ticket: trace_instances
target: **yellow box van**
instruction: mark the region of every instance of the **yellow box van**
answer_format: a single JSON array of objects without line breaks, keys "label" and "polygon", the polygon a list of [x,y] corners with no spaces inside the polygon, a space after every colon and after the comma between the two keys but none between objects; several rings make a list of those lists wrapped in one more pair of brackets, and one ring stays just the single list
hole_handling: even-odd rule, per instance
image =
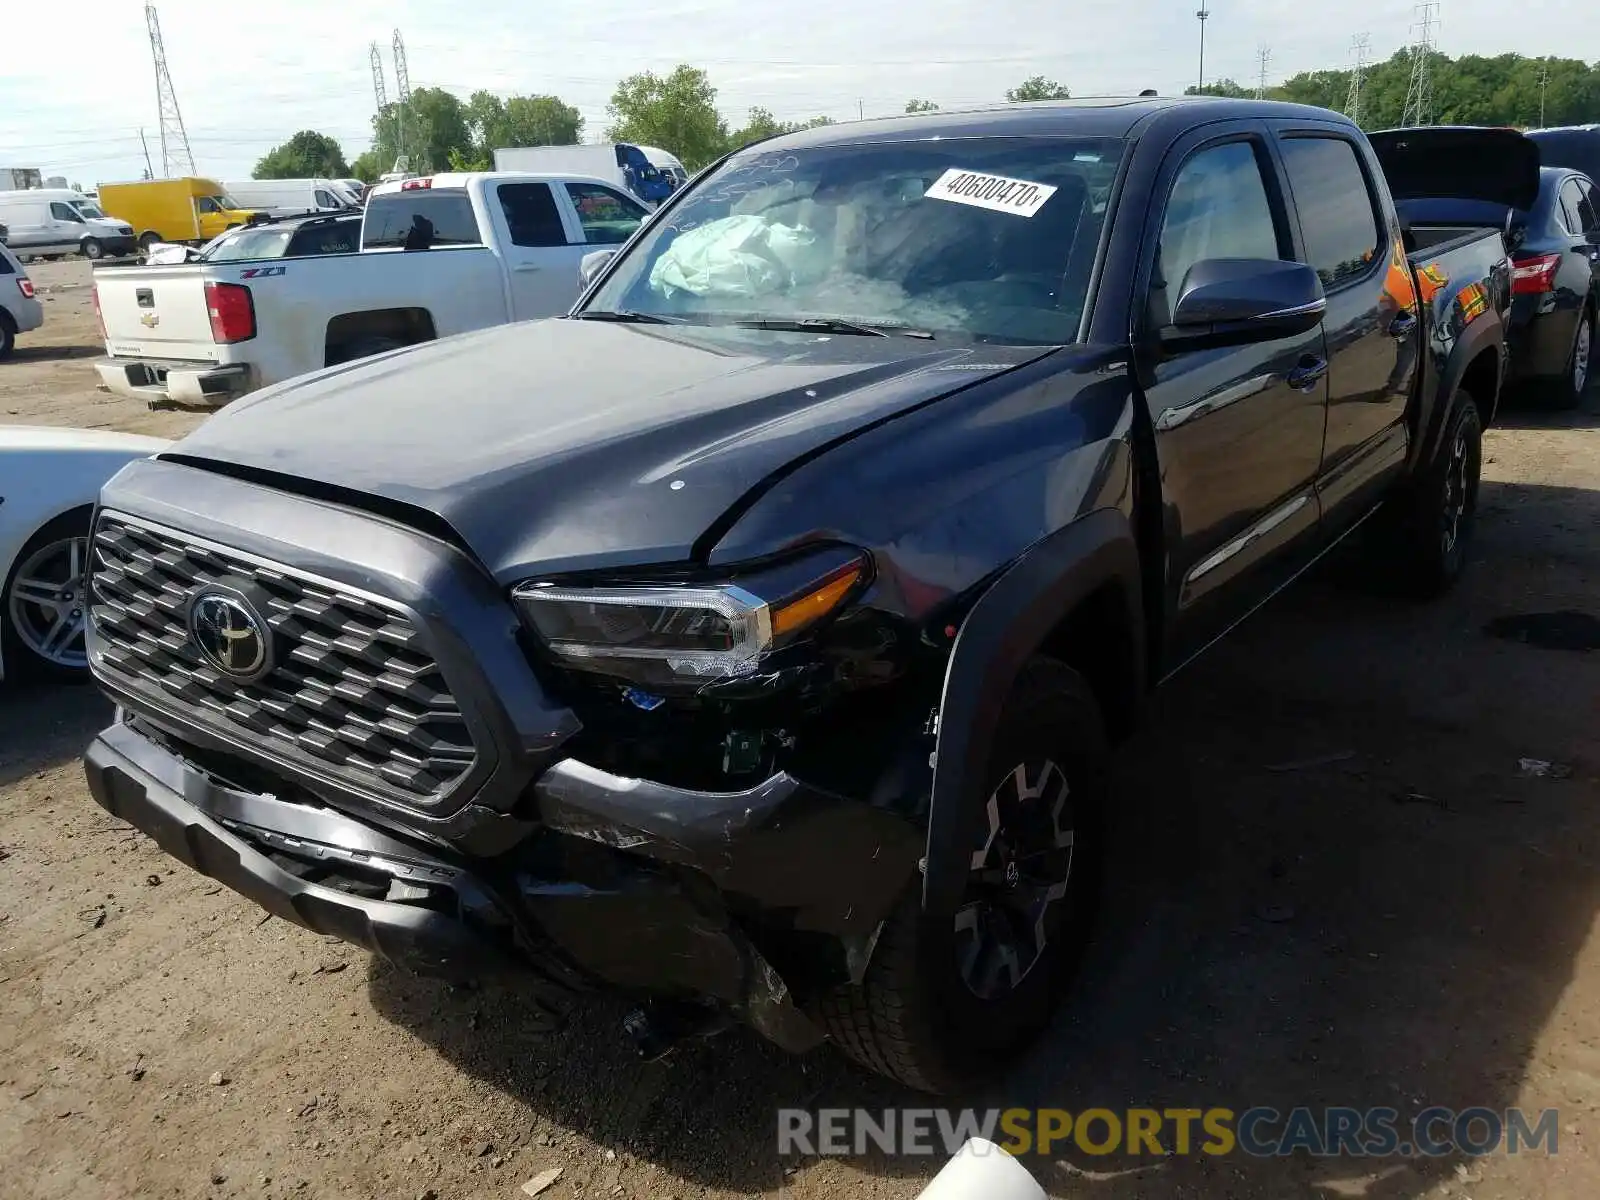
[{"label": "yellow box van", "polygon": [[243,224],[256,215],[256,210],[243,209],[228,197],[222,185],[212,180],[196,177],[99,184],[98,203],[107,214],[132,226],[140,246],[146,249],[155,242],[186,243],[204,243],[231,227]]}]

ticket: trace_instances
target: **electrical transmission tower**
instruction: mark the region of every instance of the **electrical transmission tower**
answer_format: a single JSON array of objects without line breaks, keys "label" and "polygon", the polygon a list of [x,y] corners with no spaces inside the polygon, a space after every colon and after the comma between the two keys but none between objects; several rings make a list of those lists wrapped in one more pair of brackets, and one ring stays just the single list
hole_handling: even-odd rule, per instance
[{"label": "electrical transmission tower", "polygon": [[1270,47],[1263,44],[1258,49],[1258,80],[1255,95],[1255,99],[1265,99],[1267,88],[1267,77],[1271,54]]},{"label": "electrical transmission tower", "polygon": [[1419,5],[1418,38],[1412,50],[1412,67],[1404,113],[1401,124],[1408,127],[1430,124],[1432,117],[1432,101],[1430,68],[1433,51],[1434,26],[1439,6],[1436,0]]},{"label": "electrical transmission tower", "polygon": [[195,164],[168,69],[156,6],[152,3],[146,3],[145,12],[157,83],[160,143],[164,177],[195,175]]},{"label": "electrical transmission tower", "polygon": [[[406,172],[409,168],[409,156],[406,151],[407,119],[411,93],[404,46],[400,31],[397,27],[393,35],[392,47],[397,85],[396,145],[397,157],[393,170]],[[419,168],[424,171],[429,170],[425,154],[420,154]]]},{"label": "electrical transmission tower", "polygon": [[1346,115],[1359,126],[1361,119],[1361,107],[1362,93],[1365,83],[1365,72],[1370,44],[1370,39],[1368,33],[1363,33],[1352,39],[1352,47],[1354,61],[1345,109]]}]

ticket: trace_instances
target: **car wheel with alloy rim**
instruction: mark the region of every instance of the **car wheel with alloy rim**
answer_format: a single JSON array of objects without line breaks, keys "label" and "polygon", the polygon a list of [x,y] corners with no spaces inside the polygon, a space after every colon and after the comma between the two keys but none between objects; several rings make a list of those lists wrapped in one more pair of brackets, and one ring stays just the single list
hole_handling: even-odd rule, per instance
[{"label": "car wheel with alloy rim", "polygon": [[866,1067],[922,1091],[948,1094],[999,1071],[1041,1035],[1084,948],[1099,891],[1102,819],[1110,750],[1099,706],[1084,679],[1059,661],[1036,657],[1026,664],[1004,706],[983,794],[971,798],[962,853],[967,856],[965,889],[953,913],[924,912],[921,875],[913,880],[895,912],[884,922],[861,982],[834,988],[817,1001],[818,1016],[839,1048]]},{"label": "car wheel with alloy rim", "polygon": [[90,512],[86,509],[56,518],[33,536],[18,556],[0,594],[0,638],[4,639],[6,671],[65,680],[87,679],[86,631],[88,607],[85,591],[88,574]]}]

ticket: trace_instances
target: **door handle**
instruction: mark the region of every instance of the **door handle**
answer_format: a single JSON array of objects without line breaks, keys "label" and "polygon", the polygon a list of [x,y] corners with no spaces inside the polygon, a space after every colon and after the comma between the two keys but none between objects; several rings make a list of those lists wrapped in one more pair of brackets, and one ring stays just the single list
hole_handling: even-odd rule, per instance
[{"label": "door handle", "polygon": [[1395,316],[1388,326],[1388,333],[1397,340],[1408,338],[1418,327],[1418,319],[1415,313],[1408,311],[1404,311]]},{"label": "door handle", "polygon": [[542,265],[535,263],[523,263],[517,265],[514,269],[514,273],[530,273],[539,271],[543,269]]},{"label": "door handle", "polygon": [[1295,391],[1309,392],[1328,372],[1328,363],[1325,358],[1307,356],[1287,375],[1287,385]]}]

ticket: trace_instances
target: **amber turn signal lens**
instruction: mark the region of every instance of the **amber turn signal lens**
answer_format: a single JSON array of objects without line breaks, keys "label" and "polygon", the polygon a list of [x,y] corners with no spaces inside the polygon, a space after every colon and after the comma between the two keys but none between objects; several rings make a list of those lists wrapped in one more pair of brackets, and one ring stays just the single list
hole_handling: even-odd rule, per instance
[{"label": "amber turn signal lens", "polygon": [[827,614],[839,605],[861,577],[862,568],[855,564],[812,591],[774,610],[771,617],[771,629],[775,638],[798,630]]}]

